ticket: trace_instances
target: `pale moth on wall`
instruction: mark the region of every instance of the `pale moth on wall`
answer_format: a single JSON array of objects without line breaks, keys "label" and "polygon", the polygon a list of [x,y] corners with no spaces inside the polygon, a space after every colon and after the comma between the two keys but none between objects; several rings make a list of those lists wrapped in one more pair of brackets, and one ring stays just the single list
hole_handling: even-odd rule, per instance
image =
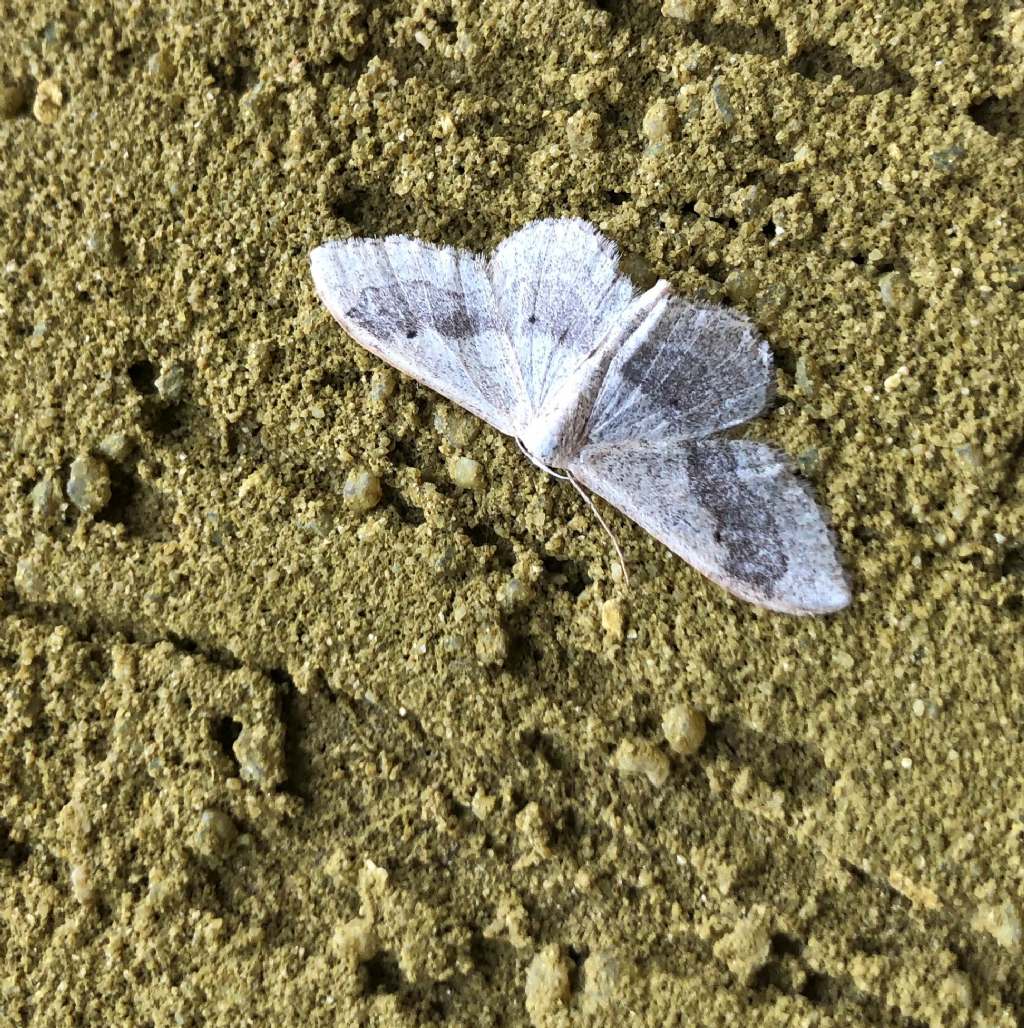
[{"label": "pale moth on wall", "polygon": [[589,223],[576,219],[548,219],[528,224],[504,240],[490,257],[401,236],[330,241],[311,251],[312,278],[323,303],[351,337],[380,358],[516,439],[531,459],[605,499],[705,575],[743,599],[777,611],[816,615],[845,608],[851,597],[829,528],[808,489],[790,470],[782,454],[764,444],[725,437],[724,432],[763,413],[772,391],[771,352],[750,321],[729,309],[681,300],[663,279],[640,295],[619,268],[616,246]]}]

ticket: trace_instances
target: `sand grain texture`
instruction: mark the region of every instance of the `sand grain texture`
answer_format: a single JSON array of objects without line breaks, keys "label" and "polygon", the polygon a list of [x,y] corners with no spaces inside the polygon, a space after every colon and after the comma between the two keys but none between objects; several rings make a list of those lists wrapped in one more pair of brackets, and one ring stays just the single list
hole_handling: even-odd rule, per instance
[{"label": "sand grain texture", "polygon": [[[490,0],[310,3],[8,3],[0,6],[0,1021],[3,1025],[1017,1025],[1021,1020],[1024,645],[1024,254],[1020,201],[1024,160],[1024,15],[1010,5],[886,0],[849,4]],[[612,518],[632,572],[625,591],[604,534],[573,492],[538,474],[508,441],[381,365],[344,336],[313,295],[306,254],[326,237],[400,232],[485,250],[531,217],[587,216],[619,242],[638,281],[665,275],[681,292],[730,302],[756,319],[777,353],[780,406],[749,431],[791,452],[834,518],[857,598],[844,615],[795,621],[734,601],[621,518]]]}]

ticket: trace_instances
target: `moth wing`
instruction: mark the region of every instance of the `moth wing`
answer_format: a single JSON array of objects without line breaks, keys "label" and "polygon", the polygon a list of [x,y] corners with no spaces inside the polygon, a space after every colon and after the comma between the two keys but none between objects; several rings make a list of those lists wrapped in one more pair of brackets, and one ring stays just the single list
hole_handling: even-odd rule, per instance
[{"label": "moth wing", "polygon": [[593,443],[622,443],[632,440],[702,438],[754,418],[764,410],[772,395],[773,384],[771,351],[749,319],[726,308],[697,305],[672,297],[656,321],[635,331],[613,357],[590,415],[586,438]]},{"label": "moth wing", "polygon": [[509,341],[499,320],[484,258],[469,252],[429,244],[401,235],[380,239],[358,238],[328,242],[315,248],[310,255],[312,277],[321,300],[350,336],[384,361],[475,414],[506,434],[516,434],[515,412],[522,407],[522,392]]},{"label": "moth wing", "polygon": [[502,241],[493,253],[488,268],[499,313],[513,347],[528,404],[527,414],[540,411],[579,365],[600,344],[606,331],[616,322],[636,295],[630,280],[619,271],[617,247],[587,221],[569,218],[531,222]]},{"label": "moth wing", "polygon": [[783,457],[770,447],[747,441],[713,438],[693,441],[593,445],[585,447],[570,470],[579,481],[620,510],[699,571],[739,597],[773,610],[796,614],[819,614],[840,610],[850,602],[849,588],[837,556],[832,534],[806,486],[789,470]]}]

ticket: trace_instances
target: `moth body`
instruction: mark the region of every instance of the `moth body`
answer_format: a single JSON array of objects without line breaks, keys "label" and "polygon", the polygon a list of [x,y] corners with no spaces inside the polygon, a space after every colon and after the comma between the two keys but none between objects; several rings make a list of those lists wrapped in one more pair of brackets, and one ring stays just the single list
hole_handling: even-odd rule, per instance
[{"label": "moth body", "polygon": [[613,358],[625,348],[634,347],[643,339],[664,310],[671,288],[668,282],[661,280],[634,300],[625,314],[614,322],[576,369],[569,373],[537,413],[525,411],[522,421],[528,426],[519,436],[520,441],[537,463],[550,468],[567,468],[577,457],[587,442],[591,414],[600,394]]},{"label": "moth body", "polygon": [[545,467],[566,468],[580,451],[584,442],[587,422],[607,367],[609,355],[605,346],[584,360],[577,371],[558,390],[538,414],[530,419],[520,437],[520,441],[537,462]]}]

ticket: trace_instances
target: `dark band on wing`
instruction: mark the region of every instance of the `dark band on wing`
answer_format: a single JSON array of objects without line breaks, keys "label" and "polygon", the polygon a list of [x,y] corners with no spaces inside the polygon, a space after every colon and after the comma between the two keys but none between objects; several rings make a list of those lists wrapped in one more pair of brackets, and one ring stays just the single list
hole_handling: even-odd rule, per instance
[{"label": "dark band on wing", "polygon": [[753,583],[767,598],[775,595],[774,587],[785,575],[789,562],[782,545],[781,533],[763,495],[746,485],[738,473],[738,463],[735,455],[728,446],[689,446],[683,448],[690,487],[715,525],[714,540],[727,554],[722,567],[736,581]]},{"label": "dark band on wing", "polygon": [[474,338],[482,333],[493,329],[493,324],[487,313],[467,307],[467,297],[463,294],[440,288],[421,280],[413,280],[403,284],[402,288],[390,287],[367,287],[360,292],[358,302],[346,312],[346,317],[356,324],[366,328],[380,339],[399,334],[406,339],[414,339],[423,325],[432,328],[444,337],[454,340]]}]

